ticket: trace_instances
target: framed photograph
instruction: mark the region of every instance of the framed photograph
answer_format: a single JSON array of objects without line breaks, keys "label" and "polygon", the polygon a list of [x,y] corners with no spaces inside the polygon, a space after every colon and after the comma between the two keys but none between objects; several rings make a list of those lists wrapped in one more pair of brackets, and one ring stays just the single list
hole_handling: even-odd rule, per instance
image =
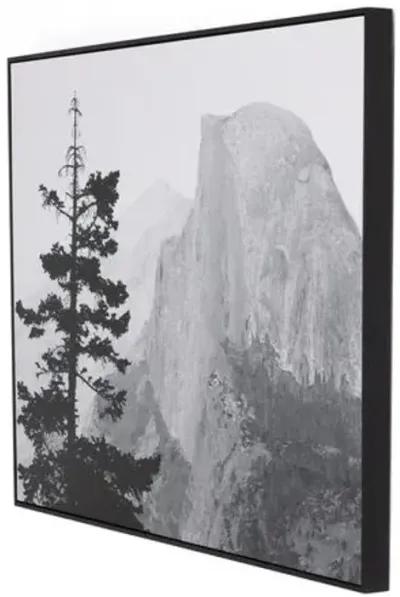
[{"label": "framed photograph", "polygon": [[70,49],[9,59],[9,111],[15,504],[360,591],[388,589],[390,433],[390,378],[392,215],[393,64],[392,11],[380,9],[354,10]]}]

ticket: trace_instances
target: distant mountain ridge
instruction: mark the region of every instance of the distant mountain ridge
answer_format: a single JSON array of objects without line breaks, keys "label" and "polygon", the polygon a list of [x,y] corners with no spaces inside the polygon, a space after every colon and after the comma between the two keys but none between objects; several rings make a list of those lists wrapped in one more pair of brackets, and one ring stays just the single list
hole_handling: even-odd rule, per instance
[{"label": "distant mountain ridge", "polygon": [[144,325],[149,317],[153,303],[156,269],[162,243],[172,236],[180,234],[194,203],[178,193],[166,182],[162,180],[157,180],[121,214],[118,236],[119,247],[118,256],[114,263],[110,265],[110,271],[115,277],[115,270],[127,286],[129,294],[128,306],[131,312],[131,320],[128,333],[123,337],[119,345],[121,351],[131,350],[140,335]]}]

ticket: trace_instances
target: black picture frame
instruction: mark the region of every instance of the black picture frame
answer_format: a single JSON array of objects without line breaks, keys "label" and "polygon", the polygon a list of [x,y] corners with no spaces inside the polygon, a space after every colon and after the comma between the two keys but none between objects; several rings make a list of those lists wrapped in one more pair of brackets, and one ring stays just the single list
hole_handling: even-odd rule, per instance
[{"label": "black picture frame", "polygon": [[[390,460],[391,334],[393,180],[393,15],[390,9],[358,8],[357,9],[225,27],[95,45],[8,58],[8,92],[10,203],[11,303],[12,339],[13,345],[12,356],[14,432],[14,503],[18,506],[104,527],[222,557],[361,592],[387,591],[389,584]],[[11,70],[13,64],[24,62],[154,44],[158,44],[223,35],[348,18],[365,17],[364,128],[363,187],[363,259],[362,386],[363,390],[362,411],[362,577],[361,584],[357,585],[309,573],[160,536],[144,531],[138,531],[106,523],[87,517],[73,515],[20,501],[17,496],[15,363],[14,296],[13,192],[12,183],[12,103]]]}]

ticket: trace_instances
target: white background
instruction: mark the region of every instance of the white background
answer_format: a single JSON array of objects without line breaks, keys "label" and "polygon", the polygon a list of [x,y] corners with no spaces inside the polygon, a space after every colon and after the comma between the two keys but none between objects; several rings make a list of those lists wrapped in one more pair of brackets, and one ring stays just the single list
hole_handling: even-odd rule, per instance
[{"label": "white background", "polygon": [[[313,596],[340,594],[340,589],[141,539],[13,507],[12,482],[12,426],[10,362],[11,358],[9,291],[8,174],[7,148],[6,57],[27,53],[219,26],[355,7],[345,2],[325,2],[288,0],[272,3],[249,0],[242,2],[215,0],[148,0],[141,2],[134,0],[70,0],[66,2],[50,0],[3,0],[0,12],[0,51],[3,70],[0,79],[0,126],[1,134],[0,155],[1,180],[0,252],[2,283],[0,294],[1,333],[0,350],[2,390],[0,397],[0,551],[0,592],[5,595],[53,596],[158,595],[189,596],[220,595],[239,596],[290,594]],[[392,545],[392,593],[398,594],[400,587],[400,435],[397,431],[400,420],[397,394],[400,384],[399,374],[394,371],[393,382]],[[398,253],[400,235],[397,212],[395,208],[394,306],[399,302]],[[393,348],[395,364],[399,345],[399,313],[395,307]],[[383,2],[375,1],[374,6],[386,6]],[[31,234],[40,234],[40,230],[33,230]]]}]

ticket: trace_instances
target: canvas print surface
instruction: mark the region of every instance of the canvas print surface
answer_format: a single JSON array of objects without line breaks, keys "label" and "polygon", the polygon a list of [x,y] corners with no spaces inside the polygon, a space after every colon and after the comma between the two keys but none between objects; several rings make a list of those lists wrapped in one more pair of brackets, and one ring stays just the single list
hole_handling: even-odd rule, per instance
[{"label": "canvas print surface", "polygon": [[53,509],[335,579],[359,584],[361,549],[361,366],[363,74],[363,17],[351,18],[24,62],[12,64],[13,209],[18,500]]}]

